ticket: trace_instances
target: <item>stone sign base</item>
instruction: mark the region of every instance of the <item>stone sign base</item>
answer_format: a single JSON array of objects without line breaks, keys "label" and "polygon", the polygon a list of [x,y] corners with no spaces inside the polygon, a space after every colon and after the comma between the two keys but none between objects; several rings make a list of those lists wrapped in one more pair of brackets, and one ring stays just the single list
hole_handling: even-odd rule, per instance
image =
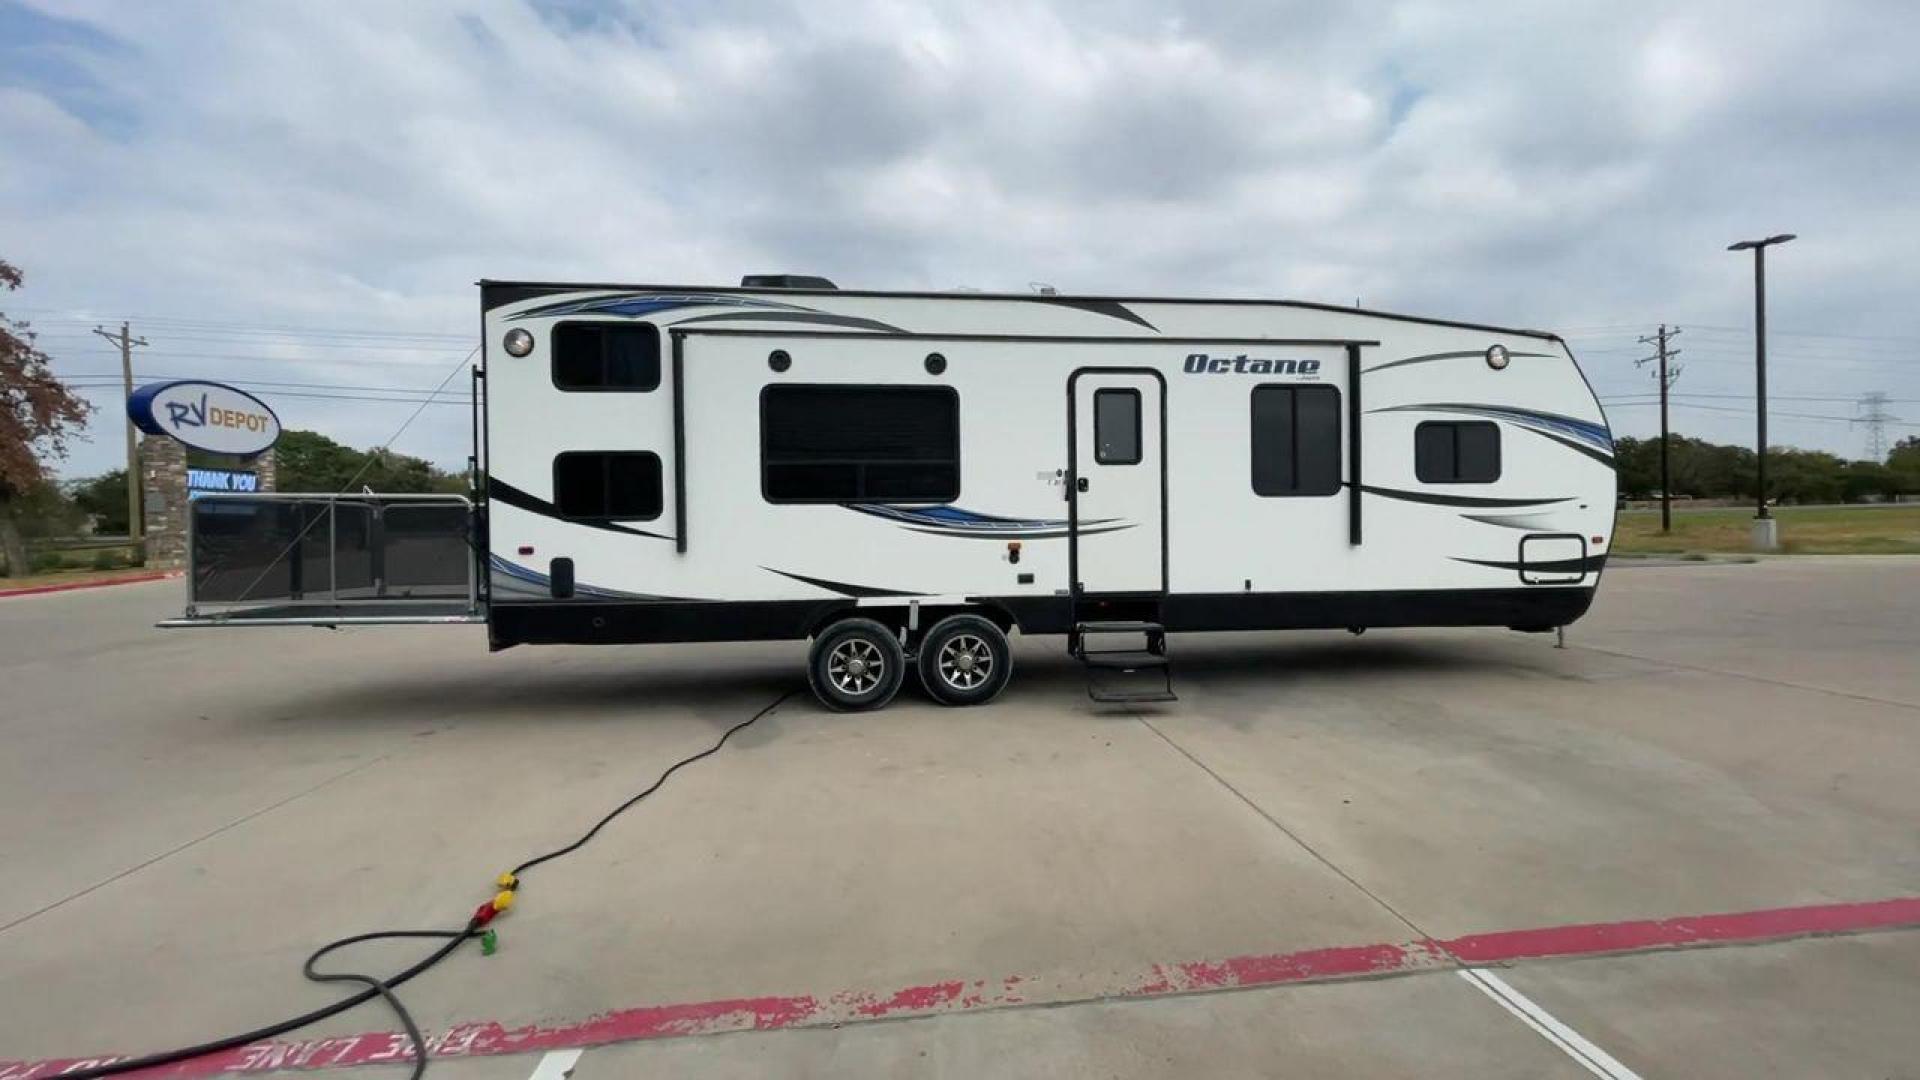
[{"label": "stone sign base", "polygon": [[[187,449],[169,436],[142,436],[139,447],[141,473],[146,566],[158,569],[177,569],[186,566],[189,501]],[[271,449],[248,462],[248,467],[258,475],[258,492],[276,491],[277,471],[274,453]]]}]

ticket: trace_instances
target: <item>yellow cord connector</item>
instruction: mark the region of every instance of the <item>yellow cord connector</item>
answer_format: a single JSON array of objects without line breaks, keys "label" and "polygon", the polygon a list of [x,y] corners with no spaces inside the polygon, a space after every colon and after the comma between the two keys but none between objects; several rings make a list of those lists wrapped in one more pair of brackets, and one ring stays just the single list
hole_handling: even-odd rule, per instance
[{"label": "yellow cord connector", "polygon": [[496,880],[496,884],[500,889],[507,890],[514,890],[517,886],[518,880],[514,873],[510,872],[503,872]]},{"label": "yellow cord connector", "polygon": [[513,890],[507,889],[499,892],[492,901],[492,908],[499,913],[505,913],[513,906],[515,899],[515,894]]}]

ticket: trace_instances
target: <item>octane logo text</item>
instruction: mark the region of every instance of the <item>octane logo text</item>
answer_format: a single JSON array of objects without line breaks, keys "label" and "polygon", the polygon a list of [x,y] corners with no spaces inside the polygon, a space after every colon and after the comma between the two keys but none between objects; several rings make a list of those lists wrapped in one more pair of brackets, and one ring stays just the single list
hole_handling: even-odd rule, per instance
[{"label": "octane logo text", "polygon": [[1191,374],[1285,374],[1316,375],[1320,371],[1321,361],[1313,359],[1299,360],[1289,359],[1254,358],[1244,354],[1233,356],[1213,356],[1202,352],[1187,355],[1184,365],[1185,372]]}]

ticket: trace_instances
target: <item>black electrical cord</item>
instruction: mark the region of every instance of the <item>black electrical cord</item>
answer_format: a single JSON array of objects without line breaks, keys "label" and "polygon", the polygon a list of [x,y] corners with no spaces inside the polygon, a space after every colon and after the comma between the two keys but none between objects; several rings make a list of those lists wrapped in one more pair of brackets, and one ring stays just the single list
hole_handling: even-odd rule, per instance
[{"label": "black electrical cord", "polygon": [[[414,1059],[413,1080],[423,1077],[428,1061],[426,1044],[417,1023],[392,991],[451,955],[464,941],[479,936],[484,922],[477,912],[461,930],[392,930],[371,932],[339,939],[323,946],[308,957],[302,969],[308,979],[318,982],[356,982],[368,987],[332,1004],[256,1029],[195,1045],[61,1074],[67,1080],[90,1080],[167,1065],[269,1039],[343,1013],[376,997],[383,998],[399,1019],[411,1039]],[[360,973],[327,973],[316,970],[316,963],[331,952],[363,942],[399,938],[444,938],[446,942],[420,961],[384,980]],[[509,874],[516,879],[527,870],[576,851],[592,840],[608,823],[661,788],[678,769],[718,753],[733,735],[759,721],[802,690],[796,687],[781,694],[749,718],[728,728],[713,745],[668,767],[653,784],[616,807],[573,843],[518,864]]]}]

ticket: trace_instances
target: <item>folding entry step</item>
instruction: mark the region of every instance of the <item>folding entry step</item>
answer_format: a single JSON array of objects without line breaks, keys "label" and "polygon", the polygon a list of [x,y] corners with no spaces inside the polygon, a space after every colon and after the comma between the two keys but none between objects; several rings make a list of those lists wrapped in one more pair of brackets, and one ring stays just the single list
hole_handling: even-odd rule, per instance
[{"label": "folding entry step", "polygon": [[[1069,637],[1069,650],[1087,669],[1087,692],[1092,700],[1105,703],[1142,703],[1174,701],[1164,626],[1158,623],[1133,621],[1088,621],[1076,623]],[[1138,648],[1117,647],[1090,648],[1089,638],[1116,639],[1124,636],[1136,636],[1140,639]]]}]

